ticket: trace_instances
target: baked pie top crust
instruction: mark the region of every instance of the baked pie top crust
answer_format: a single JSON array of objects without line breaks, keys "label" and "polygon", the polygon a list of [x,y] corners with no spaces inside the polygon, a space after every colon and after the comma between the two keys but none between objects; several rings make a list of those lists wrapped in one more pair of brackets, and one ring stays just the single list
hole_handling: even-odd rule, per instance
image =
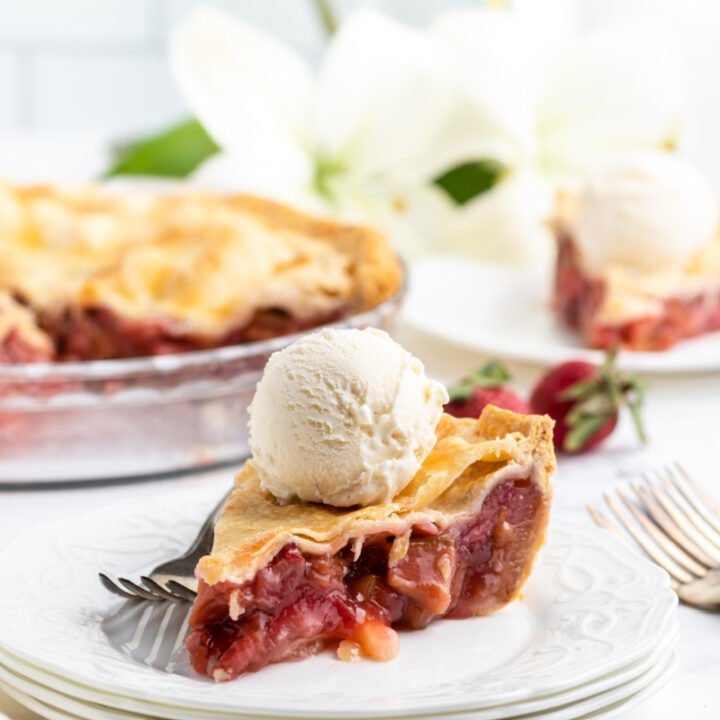
[{"label": "baked pie top crust", "polygon": [[526,416],[487,406],[479,419],[458,419],[444,414],[436,430],[437,443],[411,482],[388,503],[358,508],[336,508],[324,505],[299,503],[281,504],[260,487],[259,476],[249,460],[236,478],[235,487],[216,526],[213,552],[199,561],[196,575],[210,585],[224,581],[241,583],[251,578],[285,546],[292,543],[303,553],[313,555],[334,554],[353,540],[381,532],[396,534],[398,543],[411,527],[435,527],[441,531],[452,523],[471,518],[479,511],[488,493],[500,482],[516,478],[531,478],[550,502],[552,491],[549,479],[556,468],[552,442],[552,420],[546,416]]},{"label": "baked pie top crust", "polygon": [[274,202],[244,195],[224,196],[203,192],[169,195],[141,192],[108,192],[95,187],[18,187],[0,184],[0,290],[16,296],[36,310],[55,314],[66,308],[107,308],[125,318],[145,320],[162,319],[171,331],[215,338],[249,321],[257,311],[270,308],[286,310],[296,318],[320,317],[342,309],[349,314],[377,306],[396,292],[402,280],[402,271],[385,237],[368,228],[313,218]]}]

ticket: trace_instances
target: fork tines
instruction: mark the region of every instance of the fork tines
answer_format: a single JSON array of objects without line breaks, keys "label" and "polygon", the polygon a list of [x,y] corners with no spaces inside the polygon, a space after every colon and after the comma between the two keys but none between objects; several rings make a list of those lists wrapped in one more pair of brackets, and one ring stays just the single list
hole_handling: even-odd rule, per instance
[{"label": "fork tines", "polygon": [[194,601],[196,595],[195,591],[174,580],[170,580],[163,586],[151,578],[146,576],[140,578],[142,586],[126,578],[120,577],[115,581],[103,573],[98,573],[102,585],[111,592],[126,599],[160,601],[168,600],[178,602]]},{"label": "fork tines", "polygon": [[624,539],[632,538],[654,561],[669,573],[675,586],[705,577],[710,569],[720,567],[720,506],[698,486],[678,463],[642,474],[640,482],[630,483],[630,491],[616,490],[616,496],[606,493],[604,498],[612,514],[624,533],[612,521],[589,505],[588,510],[597,524],[610,530]]}]

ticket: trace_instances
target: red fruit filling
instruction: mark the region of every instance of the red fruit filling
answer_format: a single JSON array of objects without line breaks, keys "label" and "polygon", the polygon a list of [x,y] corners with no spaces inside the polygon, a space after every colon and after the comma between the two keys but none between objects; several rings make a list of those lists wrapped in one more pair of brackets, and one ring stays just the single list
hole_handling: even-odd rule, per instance
[{"label": "red fruit filling", "polygon": [[55,340],[57,359],[63,361],[127,358],[186,352],[262,340],[298,332],[340,319],[348,314],[348,309],[344,307],[330,312],[304,318],[297,318],[280,309],[259,310],[249,322],[235,328],[218,338],[203,337],[197,334],[180,334],[172,330],[167,322],[157,321],[133,320],[119,316],[107,308],[93,308],[80,312],[67,312],[59,316],[47,314],[39,318],[40,325]]},{"label": "red fruit filling", "polygon": [[606,295],[607,287],[602,278],[589,276],[583,269],[573,240],[565,233],[558,236],[558,253],[555,282],[555,309],[568,326],[583,333],[587,347],[603,349],[621,347],[643,351],[660,351],[675,345],[678,341],[720,329],[720,289],[712,293],[706,292],[684,297],[670,297],[664,300],[662,313],[656,315],[639,317],[619,323],[600,322],[597,316]]},{"label": "red fruit filling", "polygon": [[48,362],[52,359],[49,353],[43,349],[26,341],[17,329],[12,329],[5,337],[0,340],[0,363],[25,363]]},{"label": "red fruit filling", "polygon": [[391,659],[398,651],[398,638],[393,628],[419,629],[438,617],[462,618],[494,611],[511,600],[528,573],[547,519],[548,503],[536,485],[527,479],[503,481],[490,492],[477,516],[441,531],[434,525],[410,528],[410,538],[381,533],[365,539],[358,556],[351,543],[334,556],[303,555],[295,545],[287,546],[251,580],[239,585],[224,581],[211,586],[201,581],[190,622],[192,631],[185,641],[195,670],[221,682],[274,662],[301,658],[335,645],[341,658],[351,660],[364,656],[380,660]]},{"label": "red fruit filling", "polygon": [[449,402],[444,407],[445,412],[458,418],[467,417],[478,418],[486,406],[490,405],[521,414],[531,414],[530,406],[513,391],[503,387],[496,388],[479,388],[466,400],[457,400]]}]

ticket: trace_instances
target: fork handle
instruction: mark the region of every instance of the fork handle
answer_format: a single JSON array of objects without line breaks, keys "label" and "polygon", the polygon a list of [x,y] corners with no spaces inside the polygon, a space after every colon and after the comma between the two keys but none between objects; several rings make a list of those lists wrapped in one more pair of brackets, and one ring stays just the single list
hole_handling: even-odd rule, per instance
[{"label": "fork handle", "polygon": [[688,604],[700,606],[720,606],[720,570],[714,569],[709,571],[705,576],[696,580],[686,583],[680,584],[676,590],[680,599]]}]

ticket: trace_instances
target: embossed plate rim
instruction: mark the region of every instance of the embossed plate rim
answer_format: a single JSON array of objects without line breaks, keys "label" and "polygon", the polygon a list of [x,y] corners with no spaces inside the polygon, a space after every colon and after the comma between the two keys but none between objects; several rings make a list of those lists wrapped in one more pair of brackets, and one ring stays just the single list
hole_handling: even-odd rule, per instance
[{"label": "embossed plate rim", "polygon": [[[673,651],[644,674],[651,678],[634,692],[611,701],[608,705],[602,704],[606,698],[595,696],[572,706],[531,715],[523,715],[522,718],[536,717],[540,720],[571,720],[575,718],[611,718],[636,706],[656,692],[671,679],[678,667],[678,658],[677,651]],[[39,713],[48,712],[43,716],[56,720],[82,720],[80,716],[64,710],[21,690],[0,679],[0,689],[6,692],[18,702]],[[482,715],[471,711],[433,717],[435,720],[489,720]],[[84,709],[83,720],[109,720],[108,716],[98,714],[94,716]],[[150,716],[127,713],[125,719],[149,720]],[[497,716],[492,720],[519,720],[519,716]],[[375,720],[395,720],[387,717],[376,716]],[[87,709],[87,703],[80,703]],[[197,716],[197,720],[201,720],[202,716]]]},{"label": "embossed plate rim", "polygon": [[[641,557],[630,553],[620,541],[598,528],[554,521],[549,536],[550,540],[538,565],[576,571],[578,582],[587,571],[588,557],[571,568],[552,558],[554,553],[601,553],[615,574],[625,569],[639,586],[629,588],[633,597],[614,599],[632,610],[634,603],[645,603],[634,611],[643,622],[626,645],[615,646],[600,634],[595,645],[610,645],[602,663],[572,662],[573,673],[551,673],[552,679],[531,678],[518,658],[492,673],[408,694],[378,699],[366,692],[341,698],[343,713],[334,694],[334,705],[317,696],[264,697],[253,693],[253,676],[219,686],[145,668],[122,656],[103,641],[98,620],[117,604],[97,583],[95,573],[101,563],[104,570],[136,572],[184,543],[212,500],[196,489],[170,497],[161,507],[134,502],[99,511],[84,517],[59,521],[18,538],[0,554],[0,572],[6,577],[16,576],[16,582],[8,587],[0,607],[8,621],[0,630],[0,647],[27,661],[75,681],[119,694],[137,696],[149,701],[207,710],[307,717],[366,717],[474,709],[545,695],[577,685],[636,660],[655,647],[678,603],[664,572]],[[574,620],[582,659],[587,655],[591,635],[598,621],[612,628],[619,618],[611,616],[607,599]],[[352,667],[362,688],[364,676],[362,665]],[[585,593],[578,589],[570,600],[587,602]],[[88,532],[95,533],[91,547],[80,541]],[[568,650],[561,645],[555,647],[568,662]],[[312,660],[291,667],[312,669]],[[293,670],[301,686],[303,671]],[[147,546],[155,541],[161,544],[150,552]],[[200,688],[214,688],[198,698]],[[509,670],[522,673],[513,681]],[[607,586],[598,591],[610,597]],[[48,644],[51,633],[60,633]],[[47,607],[50,596],[56,605]],[[55,655],[46,656],[55,647]]]},{"label": "embossed plate rim", "polygon": [[[671,618],[672,628],[666,628],[667,639],[647,656],[632,664],[583,685],[540,698],[489,708],[451,713],[448,717],[463,720],[468,712],[478,720],[486,720],[498,711],[506,711],[504,717],[510,719],[521,714],[544,713],[569,704],[576,704],[595,696],[603,694],[644,676],[657,666],[668,661],[671,656],[677,652],[677,642],[679,635],[679,626],[676,618]],[[20,691],[36,696],[3,677],[3,671],[8,671],[30,685],[83,703],[114,708],[125,712],[134,713],[170,720],[195,720],[197,712],[186,708],[141,701],[135,698],[113,695],[49,674],[39,668],[12,657],[0,649],[0,681],[18,687]],[[204,712],[221,720],[245,717],[236,713]],[[278,720],[296,720],[286,715]],[[439,716],[433,714],[433,720],[438,720]],[[417,715],[418,719],[428,716]]]}]

